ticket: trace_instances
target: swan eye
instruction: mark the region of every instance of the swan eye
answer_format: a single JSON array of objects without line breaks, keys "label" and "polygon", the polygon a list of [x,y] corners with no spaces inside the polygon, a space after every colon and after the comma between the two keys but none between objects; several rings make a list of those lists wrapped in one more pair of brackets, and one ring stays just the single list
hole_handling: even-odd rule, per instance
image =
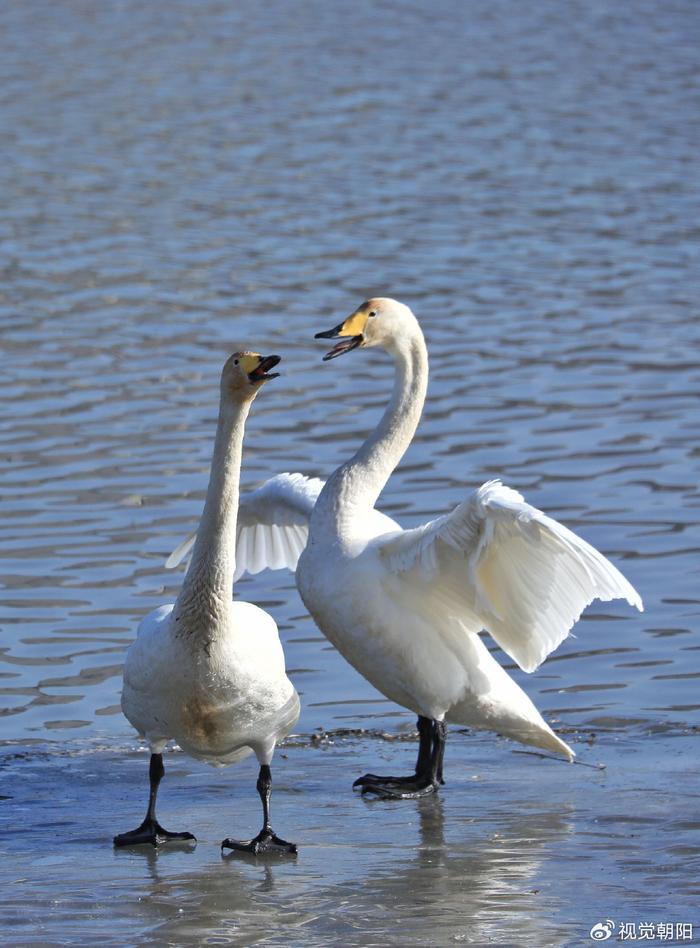
[{"label": "swan eye", "polygon": [[376,311],[370,311],[368,315],[370,317],[368,318],[376,317],[377,314]]}]

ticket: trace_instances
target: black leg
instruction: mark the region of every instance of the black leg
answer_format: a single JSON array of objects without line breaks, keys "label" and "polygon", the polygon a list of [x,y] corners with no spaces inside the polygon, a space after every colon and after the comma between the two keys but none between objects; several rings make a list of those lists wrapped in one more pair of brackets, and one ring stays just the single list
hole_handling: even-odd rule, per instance
[{"label": "black leg", "polygon": [[147,812],[143,822],[136,830],[117,835],[113,840],[115,847],[121,847],[149,843],[155,846],[170,840],[195,840],[195,836],[188,832],[173,833],[166,830],[159,824],[156,818],[156,800],[159,786],[164,774],[164,768],[162,754],[152,754],[150,759],[149,772],[150,793]]},{"label": "black leg", "polygon": [[435,728],[433,738],[433,743],[435,762],[435,776],[440,786],[445,784],[443,776],[443,766],[445,747],[447,736],[447,724],[443,721],[441,722],[435,722]]},{"label": "black leg", "polygon": [[366,774],[355,781],[352,787],[361,787],[363,794],[370,793],[384,799],[401,799],[422,797],[435,792],[443,781],[442,773],[446,727],[445,723],[432,720],[420,715],[417,722],[419,737],[419,747],[414,774],[406,777],[383,776],[372,774]]},{"label": "black leg", "polygon": [[433,720],[419,715],[417,721],[417,728],[419,736],[419,746],[415,769],[415,773],[408,776],[400,777],[368,773],[357,779],[353,784],[353,788],[378,783],[396,785],[413,784],[419,776],[429,772],[432,755]]},{"label": "black leg", "polygon": [[419,747],[415,770],[416,776],[429,774],[433,755],[433,735],[435,722],[429,718],[423,717],[419,717],[417,723],[419,735]]},{"label": "black leg", "polygon": [[227,838],[222,841],[221,849],[227,848],[240,852],[250,853],[257,855],[265,853],[297,854],[297,844],[287,842],[277,836],[272,829],[270,818],[270,803],[272,782],[270,765],[261,765],[256,786],[261,800],[263,811],[263,827],[256,837],[248,841],[238,841]]}]

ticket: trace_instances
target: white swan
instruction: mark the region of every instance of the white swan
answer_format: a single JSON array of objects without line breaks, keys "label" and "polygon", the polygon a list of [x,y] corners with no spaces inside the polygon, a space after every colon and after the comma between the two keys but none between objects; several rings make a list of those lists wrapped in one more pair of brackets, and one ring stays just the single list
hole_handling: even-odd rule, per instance
[{"label": "white swan", "polygon": [[[575,752],[550,729],[526,694],[491,655],[478,633],[484,628],[519,666],[530,673],[564,640],[586,605],[595,599],[623,598],[641,610],[641,597],[605,557],[562,525],[525,503],[521,495],[496,480],[487,482],[451,512],[415,529],[405,530],[373,508],[379,494],[410,443],[420,419],[427,386],[428,365],[425,341],[411,309],[391,299],[378,298],[368,301],[335,329],[316,335],[341,340],[323,359],[328,360],[359,347],[381,346],[395,359],[396,373],[392,398],[377,428],[350,460],[337,469],[325,486],[297,475],[279,475],[242,500],[237,552],[238,570],[256,572],[266,566],[295,568],[299,592],[318,626],[349,662],[387,697],[417,713],[420,741],[415,773],[405,778],[363,776],[354,784],[383,797],[412,797],[434,792],[442,781],[442,763],[447,721],[500,733],[511,738],[573,758]],[[188,540],[169,558],[171,566],[186,552]]]},{"label": "white swan", "polygon": [[232,600],[231,592],[235,569],[233,543],[236,527],[243,432],[250,405],[264,382],[278,374],[268,372],[280,361],[278,356],[262,357],[256,353],[240,352],[229,357],[221,376],[220,408],[209,485],[192,558],[176,603],[157,608],[143,620],[125,661],[122,708],[126,717],[150,745],[150,797],[145,819],[137,829],[114,837],[116,847],[195,838],[190,832],[172,833],[160,827],[155,812],[157,789],[164,773],[162,753],[167,741],[173,737],[185,751],[216,766],[228,765],[254,752],[260,764],[257,788],[262,802],[264,822],[259,835],[245,843],[225,838],[221,847],[258,853],[270,850],[296,853],[296,846],[275,836],[270,823],[271,762],[276,742],[289,732],[299,718],[299,699],[285,672],[284,656],[275,623],[268,614],[250,603]]}]

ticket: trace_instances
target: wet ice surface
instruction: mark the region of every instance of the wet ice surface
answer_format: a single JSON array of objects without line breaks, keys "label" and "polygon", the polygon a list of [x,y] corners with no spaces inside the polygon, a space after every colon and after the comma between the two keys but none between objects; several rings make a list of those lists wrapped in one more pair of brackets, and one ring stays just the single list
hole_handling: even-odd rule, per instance
[{"label": "wet ice surface", "polygon": [[[697,796],[694,736],[652,742],[645,736],[604,734],[596,744],[579,746],[581,760],[595,767],[573,766],[452,732],[447,785],[440,797],[392,803],[368,802],[348,791],[352,779],[366,768],[402,769],[412,756],[412,745],[345,738],[325,746],[287,747],[278,752],[273,810],[275,828],[301,846],[297,859],[220,857],[219,844],[225,835],[244,837],[257,831],[260,815],[254,787],[256,769],[251,762],[217,773],[176,753],[167,760],[160,813],[165,828],[194,831],[198,845],[111,851],[110,833],[135,826],[143,810],[147,756],[101,747],[70,756],[40,751],[2,762],[17,821],[6,831],[0,877],[4,884],[4,931],[11,944],[62,942],[88,944],[380,945],[473,944],[541,945],[582,944],[599,918],[685,922],[695,916],[699,886],[691,865],[697,860]],[[650,767],[660,776],[651,785]]]},{"label": "wet ice surface", "polygon": [[[693,3],[585,6],[574,23],[558,4],[444,4],[438,12],[413,6],[264,4],[12,4],[0,13],[6,49],[0,61],[0,105],[11,148],[0,169],[1,326],[0,435],[3,457],[0,581],[0,739],[3,743],[1,871],[13,894],[1,908],[12,944],[105,943],[395,943],[579,943],[595,921],[691,921],[698,871],[697,774],[699,389],[697,104],[697,9]],[[379,353],[356,353],[325,366],[313,332],[330,327],[372,292],[408,301],[422,321],[432,357],[429,400],[416,440],[382,496],[382,508],[408,527],[462,500],[466,492],[495,474],[609,554],[645,597],[643,617],[619,603],[593,606],[567,642],[533,676],[512,672],[585,763],[606,764],[605,772],[541,759],[493,737],[451,733],[442,799],[418,804],[367,804],[350,794],[351,779],[366,770],[408,768],[414,745],[358,736],[311,744],[317,728],[410,731],[414,718],[383,699],[344,663],[306,617],[289,575],[264,575],[240,584],[239,594],[268,608],[280,626],[291,676],[303,698],[300,738],[275,764],[277,828],[301,843],[299,862],[266,868],[218,858],[221,837],[255,832],[259,818],[252,763],[219,773],[175,756],[163,786],[163,817],[198,833],[194,853],[113,854],[109,840],[141,819],[147,766],[118,710],[121,662],[141,616],[175,594],[182,575],[164,572],[163,558],[195,524],[205,490],[222,361],[238,343],[284,355],[283,374],[258,399],[248,424],[243,479],[250,486],[283,469],[326,476],[373,425],[391,389],[391,366]]]}]

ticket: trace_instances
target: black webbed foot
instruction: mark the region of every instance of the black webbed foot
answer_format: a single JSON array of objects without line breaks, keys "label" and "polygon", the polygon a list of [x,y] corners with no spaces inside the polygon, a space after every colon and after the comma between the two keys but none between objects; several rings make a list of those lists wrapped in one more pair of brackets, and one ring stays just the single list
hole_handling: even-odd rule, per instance
[{"label": "black webbed foot", "polygon": [[278,855],[297,855],[297,846],[280,838],[270,829],[263,829],[254,839],[247,841],[239,841],[228,838],[224,839],[221,844],[222,851],[226,848],[239,852],[257,855],[273,854]]},{"label": "black webbed foot", "polygon": [[416,782],[416,775],[412,774],[408,776],[400,777],[367,773],[354,781],[353,785],[353,789],[360,787],[363,788],[376,784],[395,786],[399,787]]},{"label": "black webbed foot", "polygon": [[164,829],[158,822],[156,818],[156,802],[159,785],[164,774],[162,754],[152,752],[149,767],[149,776],[150,790],[148,808],[142,824],[134,830],[118,835],[113,838],[114,847],[124,847],[145,844],[156,846],[168,842],[175,842],[196,841],[196,837],[188,832],[171,832]]},{"label": "black webbed foot", "polygon": [[115,836],[113,842],[115,847],[124,847],[145,844],[157,846],[167,842],[183,841],[196,841],[196,837],[190,832],[170,832],[165,829],[154,819],[147,818],[137,829]]},{"label": "black webbed foot", "polygon": [[443,761],[446,736],[446,726],[444,722],[419,716],[417,726],[419,737],[419,749],[414,774],[405,777],[385,776],[368,773],[353,782],[353,788],[360,788],[363,795],[370,794],[379,799],[417,799],[435,793],[444,782],[443,775]]},{"label": "black webbed foot", "polygon": [[297,845],[286,841],[276,835],[272,829],[270,821],[270,800],[272,783],[270,765],[262,764],[260,768],[257,784],[257,789],[261,800],[263,811],[263,828],[256,837],[248,841],[240,841],[227,838],[222,841],[221,845],[222,853],[225,848],[255,856],[271,854],[280,855],[297,855]]},{"label": "black webbed foot", "polygon": [[422,779],[414,776],[410,778],[404,778],[401,782],[393,781],[370,781],[362,784],[362,795],[372,795],[380,799],[388,800],[395,799],[418,799],[436,793],[440,787],[438,781],[433,779]]}]

